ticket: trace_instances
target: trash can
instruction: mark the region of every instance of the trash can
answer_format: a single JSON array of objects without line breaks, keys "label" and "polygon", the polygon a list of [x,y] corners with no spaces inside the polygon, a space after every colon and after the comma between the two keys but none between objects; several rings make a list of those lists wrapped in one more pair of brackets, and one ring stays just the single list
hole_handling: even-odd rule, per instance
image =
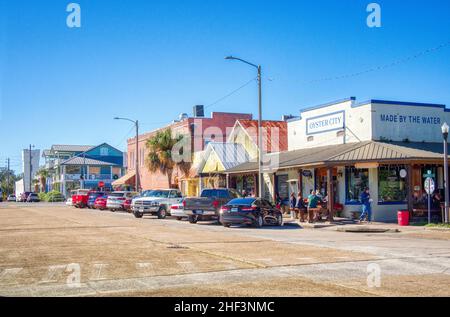
[{"label": "trash can", "polygon": [[409,226],[410,214],[408,210],[401,210],[399,211],[398,212],[398,225],[401,226]]}]

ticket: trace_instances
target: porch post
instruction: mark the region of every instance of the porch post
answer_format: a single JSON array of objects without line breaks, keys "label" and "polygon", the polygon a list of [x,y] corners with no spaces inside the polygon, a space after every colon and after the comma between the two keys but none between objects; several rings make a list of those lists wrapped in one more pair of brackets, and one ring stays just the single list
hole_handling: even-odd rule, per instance
[{"label": "porch post", "polygon": [[302,180],[303,178],[302,169],[299,169],[298,172],[298,189],[299,193],[303,195],[303,184]]},{"label": "porch post", "polygon": [[230,187],[230,175],[228,174],[226,174],[226,186],[228,190]]},{"label": "porch post", "polygon": [[334,220],[334,197],[333,178],[333,168],[328,166],[327,171],[327,191],[328,195],[327,208],[329,213],[328,214],[328,221],[330,221],[330,222]]},{"label": "porch post", "polygon": [[410,163],[408,166],[407,164],[407,196],[407,201],[408,209],[410,213],[411,216],[413,212],[413,194],[414,190],[413,185],[413,167]]}]

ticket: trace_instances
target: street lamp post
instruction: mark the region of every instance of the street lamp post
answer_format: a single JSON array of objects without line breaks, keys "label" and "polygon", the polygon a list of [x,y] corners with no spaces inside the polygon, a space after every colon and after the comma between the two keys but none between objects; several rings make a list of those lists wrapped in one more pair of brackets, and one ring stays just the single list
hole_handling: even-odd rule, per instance
[{"label": "street lamp post", "polygon": [[262,69],[261,65],[257,65],[249,62],[240,58],[229,56],[224,58],[230,60],[236,60],[242,62],[251,66],[257,69],[258,91],[258,188],[260,197],[264,197],[263,188],[263,176],[262,172],[263,166],[263,149],[262,126]]},{"label": "street lamp post", "polygon": [[33,167],[32,162],[32,150],[35,146],[31,144],[29,146],[29,179],[29,191],[32,192],[33,192],[32,187],[32,176],[33,170],[32,172]]},{"label": "street lamp post", "polygon": [[448,137],[450,128],[448,124],[444,123],[442,127],[442,131],[444,142],[444,180],[445,202],[445,207],[444,211],[445,223],[449,223],[449,176],[448,155]]},{"label": "street lamp post", "polygon": [[136,144],[135,163],[135,177],[136,191],[140,193],[140,186],[139,167],[139,121],[137,120],[133,120],[126,118],[115,117],[114,119],[117,120],[123,120],[132,122],[135,126],[136,132],[136,138],[135,136]]}]

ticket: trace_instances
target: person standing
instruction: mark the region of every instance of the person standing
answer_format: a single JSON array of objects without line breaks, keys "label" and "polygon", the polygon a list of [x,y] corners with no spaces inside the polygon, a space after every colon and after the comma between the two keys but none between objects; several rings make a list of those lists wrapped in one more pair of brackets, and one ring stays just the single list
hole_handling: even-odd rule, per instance
[{"label": "person standing", "polygon": [[371,201],[370,190],[371,189],[367,188],[361,193],[360,198],[360,200],[362,204],[362,213],[359,222],[362,222],[367,216],[367,223],[371,223],[372,218]]},{"label": "person standing", "polygon": [[296,193],[291,193],[290,200],[290,205],[291,219],[294,220],[296,219],[296,214],[295,209],[297,204],[297,200],[295,194]]},{"label": "person standing", "polygon": [[320,199],[316,194],[316,192],[312,190],[310,195],[308,197],[308,215],[309,223],[313,223],[314,222],[316,218],[315,214],[314,209],[317,209],[318,205],[319,201],[320,203]]},{"label": "person standing", "polygon": [[297,202],[295,208],[296,210],[299,214],[299,219],[301,223],[305,222],[305,214],[307,210],[307,208],[304,201],[301,193],[299,193],[297,198]]}]

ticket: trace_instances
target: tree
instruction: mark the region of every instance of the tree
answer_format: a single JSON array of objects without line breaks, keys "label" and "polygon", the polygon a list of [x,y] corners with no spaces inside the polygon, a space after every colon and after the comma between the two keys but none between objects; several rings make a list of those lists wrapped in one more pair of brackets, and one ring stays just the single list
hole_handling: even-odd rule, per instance
[{"label": "tree", "polygon": [[39,178],[40,186],[40,190],[41,192],[45,192],[46,190],[46,185],[47,179],[49,175],[49,171],[47,169],[43,168],[41,168],[36,174]]},{"label": "tree", "polygon": [[[17,176],[16,176],[13,170],[1,169],[0,172],[0,185],[1,191],[5,194],[9,194],[14,193],[15,186],[15,182],[21,178]],[[9,183],[8,181],[9,178]]]},{"label": "tree", "polygon": [[172,136],[172,130],[169,128],[158,132],[145,143],[148,150],[148,156],[147,154],[146,165],[151,173],[159,172],[167,176],[168,179],[169,189],[172,185],[172,177],[174,169],[179,168],[186,176],[189,172],[191,167],[191,162],[187,162],[184,160],[180,162],[174,160],[173,155],[173,150],[176,145],[183,141],[186,136],[178,135],[175,137]]}]

